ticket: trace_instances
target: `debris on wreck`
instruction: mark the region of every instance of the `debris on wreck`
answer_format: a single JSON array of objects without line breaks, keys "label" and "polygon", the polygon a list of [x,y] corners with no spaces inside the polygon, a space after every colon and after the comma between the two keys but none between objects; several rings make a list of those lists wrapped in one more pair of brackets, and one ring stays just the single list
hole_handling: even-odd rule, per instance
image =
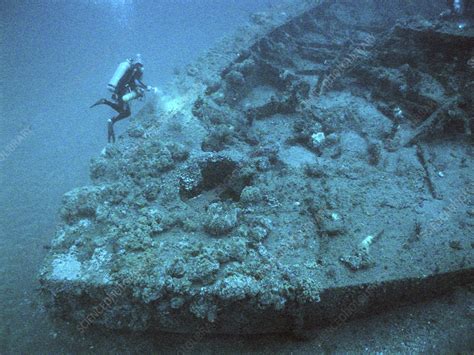
[{"label": "debris on wreck", "polygon": [[367,236],[364,240],[360,242],[351,255],[345,255],[340,258],[340,261],[354,271],[371,267],[374,263],[373,259],[370,255],[370,246],[378,239],[383,235],[383,231],[376,235],[377,236],[371,235]]}]

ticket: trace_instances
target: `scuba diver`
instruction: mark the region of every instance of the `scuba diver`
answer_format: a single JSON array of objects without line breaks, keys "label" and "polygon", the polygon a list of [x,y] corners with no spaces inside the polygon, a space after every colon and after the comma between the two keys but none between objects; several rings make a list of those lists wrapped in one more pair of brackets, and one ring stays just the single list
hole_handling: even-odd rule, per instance
[{"label": "scuba diver", "polygon": [[108,85],[108,89],[112,92],[112,101],[105,99],[100,99],[89,108],[99,105],[108,105],[119,114],[108,120],[108,142],[115,142],[114,124],[117,122],[130,116],[131,112],[129,101],[143,97],[145,90],[149,91],[153,88],[146,85],[141,81],[143,76],[144,66],[140,54],[137,54],[135,58],[128,59],[124,62],[120,63]]}]

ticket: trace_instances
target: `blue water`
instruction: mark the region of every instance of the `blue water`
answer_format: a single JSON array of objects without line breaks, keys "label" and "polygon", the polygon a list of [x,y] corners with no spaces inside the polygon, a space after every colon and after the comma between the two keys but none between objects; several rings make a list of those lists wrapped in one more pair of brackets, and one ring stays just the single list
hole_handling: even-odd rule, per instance
[{"label": "blue water", "polygon": [[[125,351],[154,349],[152,344],[128,337],[99,335],[80,338],[64,323],[52,324],[34,293],[37,286],[36,275],[46,251],[43,246],[48,244],[53,235],[62,194],[71,189],[88,183],[88,165],[91,158],[99,154],[106,142],[105,122],[113,113],[106,108],[88,109],[91,104],[106,94],[106,85],[120,61],[140,52],[145,62],[145,83],[161,87],[172,78],[173,71],[191,62],[222,37],[233,32],[248,19],[250,13],[267,9],[269,0],[46,0],[40,1],[0,0],[0,284],[0,353],[53,353],[120,350]],[[117,125],[118,133],[128,124],[125,120]],[[271,0],[271,4],[277,4],[280,0]],[[140,108],[134,105],[134,114]]]}]

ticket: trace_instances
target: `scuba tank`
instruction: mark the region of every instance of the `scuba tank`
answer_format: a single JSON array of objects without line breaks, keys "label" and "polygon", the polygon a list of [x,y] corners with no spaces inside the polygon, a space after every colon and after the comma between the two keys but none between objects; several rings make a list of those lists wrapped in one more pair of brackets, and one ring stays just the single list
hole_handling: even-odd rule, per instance
[{"label": "scuba tank", "polygon": [[144,95],[144,90],[140,88],[136,88],[135,90],[130,90],[129,93],[126,94],[122,96],[122,100],[126,103],[130,101],[138,98],[142,98]]},{"label": "scuba tank", "polygon": [[120,81],[131,67],[131,60],[128,59],[124,62],[120,63],[115,72],[113,76],[109,82],[107,86],[110,91],[115,92],[118,85]]},{"label": "scuba tank", "polygon": [[140,96],[136,91],[132,91],[122,97],[122,99],[124,102],[128,102],[135,99]]}]

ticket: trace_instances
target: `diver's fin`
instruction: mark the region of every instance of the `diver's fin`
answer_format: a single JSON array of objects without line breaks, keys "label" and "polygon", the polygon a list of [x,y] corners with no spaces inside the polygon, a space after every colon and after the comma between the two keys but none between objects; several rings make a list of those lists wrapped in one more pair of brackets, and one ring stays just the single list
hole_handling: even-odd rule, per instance
[{"label": "diver's fin", "polygon": [[98,105],[105,104],[106,104],[106,100],[104,99],[99,99],[97,102],[90,106],[90,108],[92,108]]}]

